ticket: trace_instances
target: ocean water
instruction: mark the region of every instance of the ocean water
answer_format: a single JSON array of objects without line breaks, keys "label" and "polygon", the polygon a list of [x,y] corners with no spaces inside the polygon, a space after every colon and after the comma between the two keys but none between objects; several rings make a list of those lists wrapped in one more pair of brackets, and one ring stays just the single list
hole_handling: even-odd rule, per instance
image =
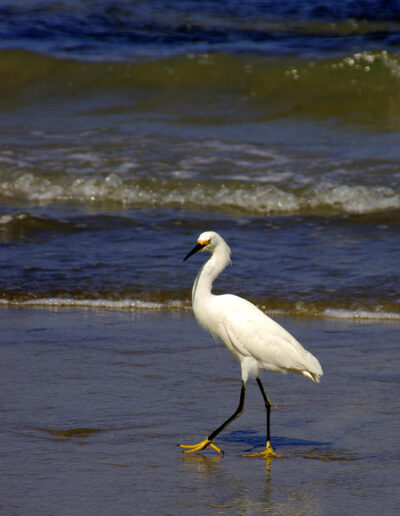
[{"label": "ocean water", "polygon": [[[397,513],[398,484],[400,264],[400,2],[304,0],[294,2],[158,0],[26,1],[0,2],[0,303],[1,489],[0,510],[8,514],[277,514],[316,515]],[[265,386],[273,404],[272,443],[285,458],[271,462],[242,459],[241,453],[263,446],[265,438],[265,413],[252,384],[245,413],[218,440],[226,455],[218,459],[210,453],[188,458],[174,445],[202,439],[236,407],[240,380],[239,366],[224,348],[199,329],[191,312],[191,286],[205,255],[182,261],[202,231],[217,230],[230,244],[233,262],[215,283],[216,293],[231,292],[248,298],[285,325],[321,361],[325,374],[318,386],[296,376],[265,375]]]},{"label": "ocean water", "polygon": [[89,3],[30,1],[0,7],[0,300],[2,304],[77,305],[140,309],[187,309],[190,305],[190,287],[200,260],[183,265],[181,260],[203,229],[218,230],[232,246],[234,268],[224,273],[217,286],[243,294],[271,312],[353,318],[399,319],[400,127],[399,3],[368,2],[368,7],[350,2],[194,2],[189,1],[115,2],[104,0]]},{"label": "ocean water", "polygon": [[400,318],[399,292],[400,154],[400,76],[398,3],[368,2],[368,10],[351,2],[225,2],[113,2],[104,0],[90,3],[30,1],[0,8],[0,239],[1,303],[179,309],[188,307],[190,286],[197,263],[183,266],[181,260],[202,230],[216,229],[231,243],[234,267],[220,279],[221,290],[228,286],[271,311],[322,316]]},{"label": "ocean water", "polygon": [[240,388],[240,368],[232,356],[199,328],[191,313],[80,309],[44,309],[25,307],[8,307],[0,310],[0,396],[1,402],[0,455],[1,495],[0,510],[3,514],[78,515],[114,514],[167,515],[289,515],[334,516],[339,514],[386,515],[397,514],[400,488],[398,474],[400,447],[398,438],[400,402],[398,322],[354,321],[304,317],[279,317],[279,322],[292,331],[320,359],[326,373],[317,385],[297,375],[265,374],[264,383],[272,403],[271,426],[272,444],[283,458],[270,460],[240,456],[244,453],[261,451],[265,445],[265,407],[255,382],[249,382],[244,413],[215,440],[225,453],[223,457],[211,452],[185,456],[176,443],[197,443],[236,409]]}]

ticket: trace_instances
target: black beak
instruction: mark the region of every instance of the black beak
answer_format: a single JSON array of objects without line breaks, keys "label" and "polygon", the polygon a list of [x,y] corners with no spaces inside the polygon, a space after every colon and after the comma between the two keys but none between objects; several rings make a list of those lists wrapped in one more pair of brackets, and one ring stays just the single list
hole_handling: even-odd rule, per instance
[{"label": "black beak", "polygon": [[197,243],[195,247],[187,254],[183,261],[185,261],[191,256],[199,251],[204,248],[204,245],[199,243]]}]

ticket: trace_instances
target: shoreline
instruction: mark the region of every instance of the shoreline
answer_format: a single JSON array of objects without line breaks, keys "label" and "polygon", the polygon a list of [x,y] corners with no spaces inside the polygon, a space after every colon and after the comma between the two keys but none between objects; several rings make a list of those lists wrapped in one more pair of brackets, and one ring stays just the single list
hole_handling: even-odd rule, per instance
[{"label": "shoreline", "polygon": [[[15,308],[36,308],[52,310],[67,309],[98,310],[132,312],[188,312],[192,310],[190,302],[180,301],[174,301],[162,303],[138,300],[121,300],[117,301],[104,299],[87,299],[44,298],[40,299],[32,299],[21,301],[16,301],[4,299],[0,299],[0,309]],[[293,317],[319,319],[375,322],[379,321],[384,322],[400,322],[400,313],[390,312],[376,312],[369,310],[359,309],[353,310],[338,308],[326,308],[319,313],[303,309],[296,311],[273,309],[269,310],[264,306],[259,308],[270,317]]]}]

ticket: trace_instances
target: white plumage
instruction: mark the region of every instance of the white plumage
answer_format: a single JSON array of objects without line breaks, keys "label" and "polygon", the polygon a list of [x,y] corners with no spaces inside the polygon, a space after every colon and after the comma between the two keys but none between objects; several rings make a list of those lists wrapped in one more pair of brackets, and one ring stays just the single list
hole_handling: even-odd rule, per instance
[{"label": "white plumage", "polygon": [[263,395],[267,410],[267,446],[264,455],[275,455],[269,441],[269,423],[270,403],[259,378],[260,370],[266,370],[284,373],[291,372],[298,373],[317,383],[323,372],[318,360],[310,353],[288,332],[254,305],[241,297],[229,294],[215,295],[211,291],[214,280],[230,262],[230,248],[217,232],[207,231],[200,235],[193,250],[186,256],[185,260],[197,252],[207,250],[211,253],[211,257],[200,270],[193,285],[192,300],[194,313],[199,324],[214,335],[220,338],[229,350],[240,361],[242,376],[242,388],[241,399],[237,411],[204,441],[196,445],[183,447],[189,448],[187,452],[197,451],[210,445],[219,452],[220,450],[210,442],[224,427],[243,412],[246,383],[249,377],[255,377]]}]

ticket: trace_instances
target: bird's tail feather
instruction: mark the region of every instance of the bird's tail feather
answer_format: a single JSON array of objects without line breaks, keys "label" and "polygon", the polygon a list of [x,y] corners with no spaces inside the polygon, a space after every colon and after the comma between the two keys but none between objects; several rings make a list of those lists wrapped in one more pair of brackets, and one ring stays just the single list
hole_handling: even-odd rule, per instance
[{"label": "bird's tail feather", "polygon": [[[320,381],[319,377],[320,375],[309,371],[303,370],[301,374],[308,378],[314,382],[319,383]],[[321,375],[323,374],[322,372]]]}]

